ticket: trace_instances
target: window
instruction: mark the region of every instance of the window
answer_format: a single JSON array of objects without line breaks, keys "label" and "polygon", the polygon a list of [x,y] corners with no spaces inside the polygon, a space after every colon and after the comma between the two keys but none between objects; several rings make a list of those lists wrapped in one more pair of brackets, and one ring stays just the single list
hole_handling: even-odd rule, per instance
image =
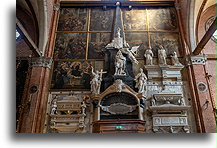
[{"label": "window", "polygon": [[16,30],[16,40],[18,40],[21,36],[17,29]]},{"label": "window", "polygon": [[[206,22],[205,25],[205,30],[207,31],[214,21],[215,20],[215,16],[210,17]],[[211,39],[216,42],[217,42],[217,29],[213,34],[212,38]]]},{"label": "window", "polygon": [[213,33],[213,36],[216,40],[217,38],[217,30]]}]

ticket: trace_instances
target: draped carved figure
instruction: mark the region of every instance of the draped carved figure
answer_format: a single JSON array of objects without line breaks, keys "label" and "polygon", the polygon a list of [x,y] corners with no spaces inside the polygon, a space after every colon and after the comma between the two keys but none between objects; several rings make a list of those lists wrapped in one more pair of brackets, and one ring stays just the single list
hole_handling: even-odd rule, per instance
[{"label": "draped carved figure", "polygon": [[147,47],[149,48],[146,50],[144,55],[146,59],[146,65],[153,65],[153,53],[151,49],[151,47]]},{"label": "draped carved figure", "polygon": [[123,55],[121,51],[119,50],[116,55],[115,58],[115,75],[126,75],[125,69],[126,67],[126,59]]},{"label": "draped carved figure", "polygon": [[147,78],[145,74],[144,73],[142,68],[140,68],[140,73],[137,74],[135,78],[136,84],[136,86],[134,87],[138,88],[138,93],[143,93],[144,94],[147,90],[146,86]]}]

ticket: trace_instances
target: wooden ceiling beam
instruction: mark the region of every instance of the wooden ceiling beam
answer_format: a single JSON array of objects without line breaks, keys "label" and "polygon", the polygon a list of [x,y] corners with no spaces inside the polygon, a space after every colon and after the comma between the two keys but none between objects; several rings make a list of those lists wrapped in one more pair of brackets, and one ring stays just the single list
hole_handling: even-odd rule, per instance
[{"label": "wooden ceiling beam", "polygon": [[204,47],[213,35],[213,34],[216,30],[216,17],[214,21],[212,24],[209,28],[207,32],[205,34],[201,40],[198,44],[194,51],[193,52],[194,55],[197,55],[201,53],[201,52],[204,48]]},{"label": "wooden ceiling beam", "polygon": [[27,31],[26,30],[18,19],[16,17],[16,24],[21,31],[22,36],[23,35],[25,39],[32,48],[31,48],[33,51],[37,56],[41,56],[41,52],[40,51],[34,42],[31,38]]},{"label": "wooden ceiling beam", "polygon": [[[78,7],[95,6],[114,6],[115,8],[117,1],[61,1],[60,3],[61,7]],[[120,1],[121,5],[119,6],[174,6],[174,0],[169,0],[165,1]]]}]

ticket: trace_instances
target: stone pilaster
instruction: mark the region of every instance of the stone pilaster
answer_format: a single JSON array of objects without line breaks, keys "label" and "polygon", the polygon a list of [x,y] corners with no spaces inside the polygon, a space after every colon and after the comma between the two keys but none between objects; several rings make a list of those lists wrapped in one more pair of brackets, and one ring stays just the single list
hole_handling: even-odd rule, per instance
[{"label": "stone pilaster", "polygon": [[52,58],[44,57],[35,57],[37,58],[32,58],[30,61],[29,78],[26,88],[27,88],[25,93],[26,98],[25,99],[28,105],[24,108],[23,113],[23,117],[21,121],[21,125],[19,131],[19,132],[24,133],[38,133],[42,132],[42,126],[41,126],[44,120],[44,114],[46,110],[46,106],[49,87],[49,82],[50,70],[52,63]]},{"label": "stone pilaster", "polygon": [[208,89],[208,87],[205,68],[204,67],[206,64],[206,60],[207,60],[205,55],[197,55],[195,56],[190,56],[188,61],[188,65],[191,67],[192,71],[192,76],[194,83],[195,88],[194,90],[196,98],[195,102],[197,103],[197,108],[199,116],[200,114],[201,131],[198,132],[207,133],[212,133],[216,132],[216,127],[215,114],[213,108],[212,100],[210,92]]}]

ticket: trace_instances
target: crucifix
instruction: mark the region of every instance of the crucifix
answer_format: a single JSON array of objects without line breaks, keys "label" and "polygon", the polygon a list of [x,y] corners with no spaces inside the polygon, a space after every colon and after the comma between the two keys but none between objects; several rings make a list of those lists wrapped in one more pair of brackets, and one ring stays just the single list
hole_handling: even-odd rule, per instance
[{"label": "crucifix", "polygon": [[99,72],[100,76],[100,79],[102,79],[102,74],[108,73],[106,72],[108,71],[103,71],[103,70],[102,68]]}]

